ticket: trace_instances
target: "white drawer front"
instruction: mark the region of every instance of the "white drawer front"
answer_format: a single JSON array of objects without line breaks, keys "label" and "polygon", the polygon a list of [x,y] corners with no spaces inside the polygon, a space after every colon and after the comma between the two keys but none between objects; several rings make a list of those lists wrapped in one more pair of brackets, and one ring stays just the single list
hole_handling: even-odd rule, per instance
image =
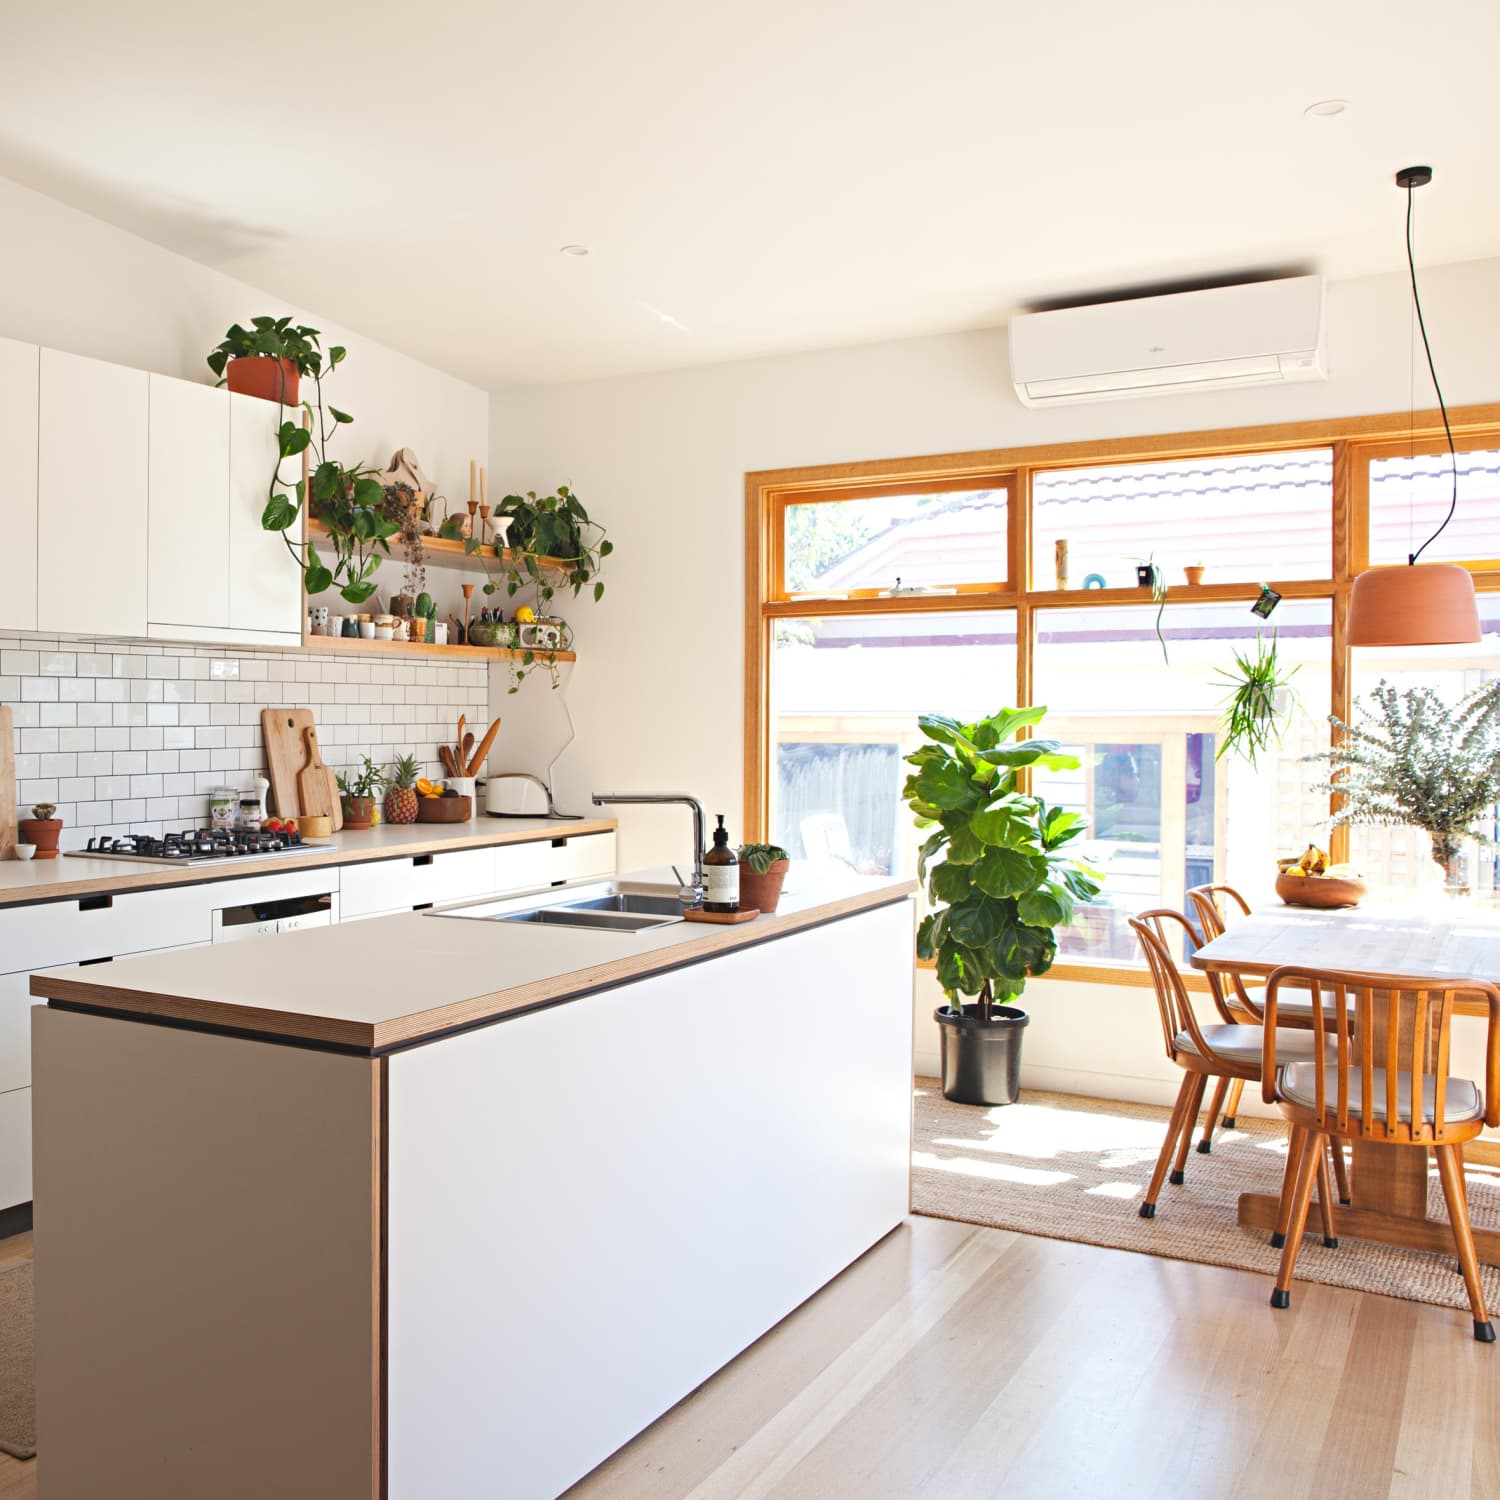
[{"label": "white drawer front", "polygon": [[33,1004],[45,1004],[43,999],[34,1000],[30,993],[30,972],[22,972],[0,976],[0,1094],[27,1087],[31,1078],[30,1053],[30,1015]]},{"label": "white drawer front", "polygon": [[560,878],[556,873],[556,852],[549,841],[500,846],[494,852],[496,857],[492,893],[502,893],[546,888]]},{"label": "white drawer front", "polygon": [[492,847],[454,851],[433,855],[426,900],[444,903],[463,900],[490,893],[495,887],[495,870],[496,850]]},{"label": "white drawer front", "polygon": [[201,942],[210,938],[211,884],[110,895],[0,909],[0,971],[16,972]]},{"label": "white drawer front", "polygon": [[566,838],[560,847],[554,847],[554,872],[552,879],[570,882],[611,876],[616,873],[616,838],[613,832],[601,834],[584,835]]},{"label": "white drawer front", "polygon": [[0,1094],[0,1210],[29,1202],[32,1197],[31,1147],[32,1143],[31,1088],[24,1087]]},{"label": "white drawer front", "polygon": [[461,850],[343,866],[340,881],[340,909],[343,920],[412,909],[419,905],[446,903],[488,893],[493,888],[495,851],[491,848]]}]

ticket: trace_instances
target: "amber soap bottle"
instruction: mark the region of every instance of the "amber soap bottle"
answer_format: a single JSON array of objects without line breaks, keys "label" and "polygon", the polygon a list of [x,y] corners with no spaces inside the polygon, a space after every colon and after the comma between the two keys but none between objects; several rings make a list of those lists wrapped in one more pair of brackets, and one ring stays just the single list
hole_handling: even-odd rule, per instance
[{"label": "amber soap bottle", "polygon": [[718,825],[713,834],[712,847],[704,856],[705,891],[702,909],[708,913],[731,914],[739,911],[739,869],[737,857],[729,845],[729,838],[723,814],[717,816]]}]

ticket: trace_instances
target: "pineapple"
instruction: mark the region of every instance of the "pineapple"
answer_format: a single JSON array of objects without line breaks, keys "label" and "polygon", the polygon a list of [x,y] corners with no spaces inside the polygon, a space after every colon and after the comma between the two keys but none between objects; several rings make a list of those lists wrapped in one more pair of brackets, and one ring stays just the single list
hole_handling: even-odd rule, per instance
[{"label": "pineapple", "polygon": [[394,825],[410,824],[416,821],[418,809],[417,793],[415,786],[418,776],[417,762],[412,754],[397,757],[393,781],[384,798],[384,818],[386,823]]}]

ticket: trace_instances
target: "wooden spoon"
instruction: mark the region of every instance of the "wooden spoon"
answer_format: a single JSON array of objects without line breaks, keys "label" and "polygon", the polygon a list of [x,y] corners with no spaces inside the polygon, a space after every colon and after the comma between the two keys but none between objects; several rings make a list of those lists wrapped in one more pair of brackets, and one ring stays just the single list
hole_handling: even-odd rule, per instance
[{"label": "wooden spoon", "polygon": [[460,749],[459,760],[460,764],[467,765],[476,738],[471,731],[464,735]]},{"label": "wooden spoon", "polygon": [[478,746],[472,758],[468,761],[466,774],[470,776],[476,776],[483,765],[496,736],[502,720],[497,716],[490,726],[485,736]]}]

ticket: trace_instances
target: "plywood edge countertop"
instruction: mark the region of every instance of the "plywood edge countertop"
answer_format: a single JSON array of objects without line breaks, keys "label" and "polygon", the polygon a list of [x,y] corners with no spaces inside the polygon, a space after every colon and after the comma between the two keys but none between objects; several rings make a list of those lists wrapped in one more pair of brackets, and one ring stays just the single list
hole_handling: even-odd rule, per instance
[{"label": "plywood edge countertop", "polygon": [[[437,913],[402,914],[240,942],[122,959],[104,968],[82,968],[32,976],[31,993],[58,1002],[143,1020],[168,1022],[374,1056],[605,990],[907,898],[918,888],[912,879],[849,875],[808,880],[804,888],[784,892],[778,913],[733,926],[679,923],[631,934],[526,923],[456,919]],[[713,976],[704,974],[704,1004],[712,1003]],[[629,879],[659,879],[659,871]]]},{"label": "plywood edge countertop", "polygon": [[369,830],[345,830],[314,842],[330,846],[292,855],[280,854],[260,859],[240,859],[176,866],[63,855],[52,861],[0,860],[0,907],[162,888],[439,853],[464,849],[563,839],[617,831],[618,821],[607,818],[576,820],[480,818],[457,824],[382,825]]}]

